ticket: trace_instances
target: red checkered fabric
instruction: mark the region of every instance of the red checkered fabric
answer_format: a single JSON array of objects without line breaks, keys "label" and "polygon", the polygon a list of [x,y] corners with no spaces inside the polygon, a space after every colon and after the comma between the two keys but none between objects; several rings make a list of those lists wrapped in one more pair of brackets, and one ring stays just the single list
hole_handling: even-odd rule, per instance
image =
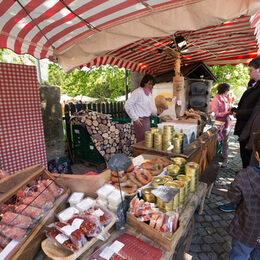
[{"label": "red checkered fabric", "polygon": [[37,78],[36,67],[16,64],[0,63],[0,164],[1,168],[12,173],[22,170],[30,166],[40,163],[46,167],[47,163],[45,144],[40,103],[40,99]]}]

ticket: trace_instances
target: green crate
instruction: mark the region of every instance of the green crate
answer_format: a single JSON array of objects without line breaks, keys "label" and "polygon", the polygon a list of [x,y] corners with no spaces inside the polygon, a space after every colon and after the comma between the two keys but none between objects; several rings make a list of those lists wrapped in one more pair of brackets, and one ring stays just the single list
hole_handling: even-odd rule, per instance
[{"label": "green crate", "polygon": [[76,159],[81,159],[91,163],[97,164],[101,164],[105,162],[104,159],[98,151],[95,146],[91,139],[91,138],[86,129],[81,126],[77,125],[72,125],[72,130],[74,149],[74,155]]},{"label": "green crate", "polygon": [[150,123],[151,127],[157,127],[157,126],[160,122],[160,118],[159,117],[151,116],[150,119]]},{"label": "green crate", "polygon": [[131,119],[129,118],[112,118],[112,121],[118,123],[123,124],[132,122],[131,121]]}]

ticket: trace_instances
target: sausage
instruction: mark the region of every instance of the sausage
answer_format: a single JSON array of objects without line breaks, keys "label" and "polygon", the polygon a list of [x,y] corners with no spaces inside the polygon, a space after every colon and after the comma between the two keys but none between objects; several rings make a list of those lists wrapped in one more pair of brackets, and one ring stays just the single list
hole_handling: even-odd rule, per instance
[{"label": "sausage", "polygon": [[161,163],[163,166],[164,167],[166,167],[172,163],[167,159],[162,157],[156,157],[155,162]]},{"label": "sausage", "polygon": [[131,165],[127,168],[126,172],[128,173],[133,171],[134,169],[134,164],[132,162]]},{"label": "sausage", "polygon": [[11,240],[8,238],[2,235],[1,236],[1,231],[0,234],[0,246],[1,248],[5,248]]},{"label": "sausage", "polygon": [[21,228],[26,228],[24,229],[31,227],[31,226],[33,222],[31,218],[23,215],[18,214],[11,212],[7,212],[3,214],[2,219],[2,223]]},{"label": "sausage", "polygon": [[136,176],[137,180],[143,184],[144,185],[149,184],[147,183],[151,182],[152,175],[151,174],[148,170],[140,169],[142,170],[138,170],[136,173]]},{"label": "sausage", "polygon": [[43,213],[42,209],[35,207],[23,204],[19,204],[21,205],[16,205],[15,207],[15,211],[16,213],[20,213],[20,211],[22,215],[30,217],[33,219],[39,219]]},{"label": "sausage", "polygon": [[59,188],[55,183],[53,180],[47,179],[42,181],[44,184],[52,194],[55,198],[59,196],[60,195]]},{"label": "sausage", "polygon": [[43,182],[39,181],[38,185],[37,186],[38,189],[36,190],[41,193],[45,196],[45,197],[47,201],[48,202],[52,202],[50,203],[54,202],[55,198],[50,191],[46,187]]},{"label": "sausage", "polygon": [[139,187],[142,187],[144,185],[136,179],[136,177],[135,172],[130,172],[128,173],[127,174],[128,178]]},{"label": "sausage", "polygon": [[121,171],[117,173],[116,171],[113,171],[111,172],[112,176],[116,177],[120,176],[118,177],[121,178],[125,176],[125,172],[123,171]]},{"label": "sausage", "polygon": [[[137,189],[137,185],[130,181],[126,181],[128,182],[120,183],[121,190],[122,190],[127,193],[130,194],[135,193]],[[115,183],[114,186],[115,188],[120,189],[118,183]]]},{"label": "sausage", "polygon": [[118,183],[119,180],[121,184],[122,183],[126,181],[127,179],[127,175],[124,176],[119,178],[119,179],[118,181],[118,177],[113,176],[111,177],[111,181],[114,183]]},{"label": "sausage", "polygon": [[23,239],[26,234],[26,230],[25,229],[17,228],[19,227],[8,226],[0,224],[0,226],[1,234],[11,239],[13,239],[19,241]]}]

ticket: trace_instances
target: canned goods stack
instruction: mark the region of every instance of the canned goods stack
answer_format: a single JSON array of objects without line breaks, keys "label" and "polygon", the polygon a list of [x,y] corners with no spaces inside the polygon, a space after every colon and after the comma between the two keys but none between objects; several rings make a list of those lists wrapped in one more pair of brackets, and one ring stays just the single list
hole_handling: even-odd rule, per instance
[{"label": "canned goods stack", "polygon": [[162,150],[162,134],[157,132],[155,133],[154,134],[154,148],[157,150]]},{"label": "canned goods stack", "polygon": [[154,147],[153,146],[153,135],[150,131],[146,131],[145,134],[145,147],[150,148]]},{"label": "canned goods stack", "polygon": [[190,186],[190,190],[191,192],[195,192],[197,188],[198,184],[199,170],[199,164],[198,164],[194,162],[188,162],[185,166],[185,175],[189,177],[190,177],[191,181]]},{"label": "canned goods stack", "polygon": [[172,187],[174,187],[178,189],[179,189],[179,205],[183,205],[185,200],[185,186],[183,182],[176,180],[172,182]]},{"label": "canned goods stack", "polygon": [[171,147],[172,131],[172,126],[166,125],[164,125],[162,139],[162,149],[163,151],[167,151],[170,152],[172,148]]},{"label": "canned goods stack", "polygon": [[182,153],[182,146],[183,136],[182,134],[178,134],[172,139],[173,147],[173,153],[177,153],[178,154]]},{"label": "canned goods stack", "polygon": [[181,157],[173,157],[175,158],[171,158],[172,162],[180,167],[180,174],[184,174],[185,173],[185,169],[186,159],[185,159]]},{"label": "canned goods stack", "polygon": [[145,200],[151,203],[155,203],[156,202],[156,198],[154,194],[151,193],[151,188],[146,188],[142,190],[142,194]]},{"label": "canned goods stack", "polygon": [[185,199],[187,198],[190,192],[190,185],[191,181],[190,177],[180,174],[182,175],[178,175],[177,177],[177,181],[178,180],[184,183],[185,187]]},{"label": "canned goods stack", "polygon": [[164,177],[163,179],[164,176],[155,176],[157,177],[153,177],[152,180],[152,185],[156,187],[157,186],[164,185],[165,181]]},{"label": "canned goods stack", "polygon": [[[180,202],[180,192],[178,192],[174,197],[174,199],[172,201],[172,210],[176,210],[180,205],[179,200]],[[171,187],[179,189],[173,182],[168,182],[164,185]]]},{"label": "canned goods stack", "polygon": [[178,165],[172,164],[170,165],[168,165],[167,168],[167,175],[171,176],[174,180],[178,174],[179,176],[180,172],[180,167]]}]

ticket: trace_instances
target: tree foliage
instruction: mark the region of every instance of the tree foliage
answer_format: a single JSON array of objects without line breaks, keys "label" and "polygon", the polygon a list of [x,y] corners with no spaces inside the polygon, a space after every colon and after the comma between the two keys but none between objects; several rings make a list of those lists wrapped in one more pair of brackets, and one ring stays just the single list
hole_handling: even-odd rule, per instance
[{"label": "tree foliage", "polygon": [[[78,70],[76,69],[70,73],[65,73],[59,65],[54,63],[49,64],[48,81],[47,83],[53,86],[57,86],[61,88],[61,93],[65,93],[73,97],[79,95],[83,95],[91,97],[100,98],[108,98],[113,101],[116,98],[125,94],[125,69],[120,69],[116,66],[113,67],[109,66],[104,66],[96,67],[94,66],[89,69],[83,70]],[[129,78],[130,81],[130,75]]]},{"label": "tree foliage", "polygon": [[217,80],[217,81],[211,89],[211,95],[213,98],[216,94],[217,92],[217,85],[224,82],[230,84],[232,90],[236,97],[237,102],[240,98],[245,90],[246,90],[249,79],[249,75],[248,74],[249,70],[248,66],[246,66],[243,64],[239,64],[235,66],[229,65],[229,64],[224,66],[216,65],[212,66],[214,67],[209,67],[212,73],[216,76]]},{"label": "tree foliage", "polygon": [[33,56],[27,54],[23,55],[19,55],[8,49],[0,49],[0,61],[3,62],[9,63],[20,64],[35,65],[36,63],[36,59],[32,57]]}]

